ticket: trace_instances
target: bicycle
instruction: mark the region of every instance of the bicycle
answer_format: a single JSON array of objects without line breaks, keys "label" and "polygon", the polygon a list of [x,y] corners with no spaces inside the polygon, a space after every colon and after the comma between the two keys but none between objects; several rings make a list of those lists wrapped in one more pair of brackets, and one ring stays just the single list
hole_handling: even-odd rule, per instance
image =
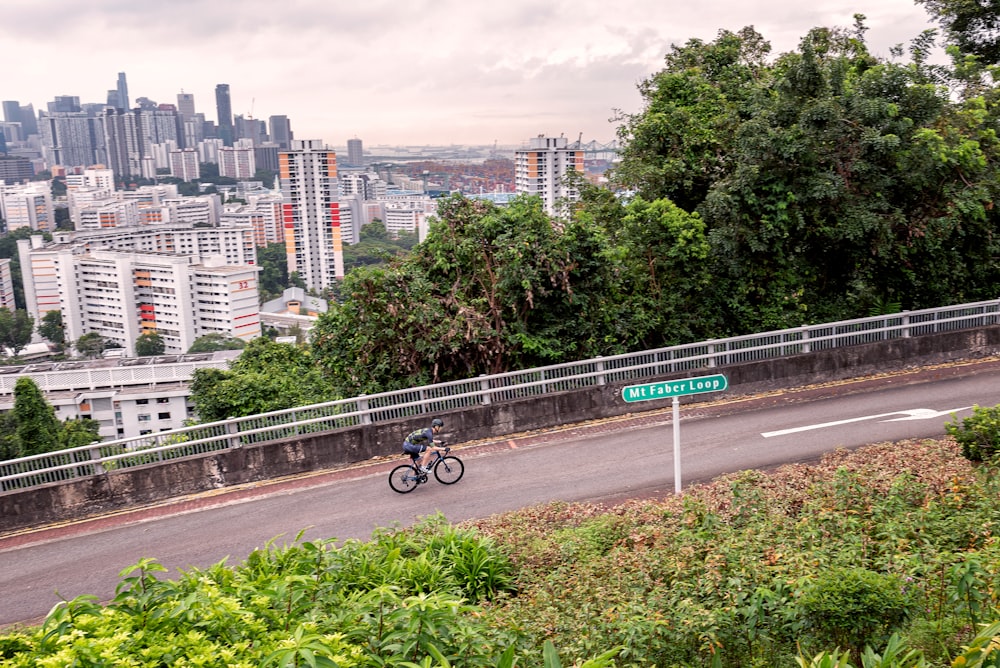
[{"label": "bicycle", "polygon": [[[393,469],[389,476],[389,485],[396,493],[407,493],[413,491],[419,484],[427,482],[430,471],[426,472],[421,470],[417,461],[421,455],[410,455],[412,463],[399,465]],[[449,485],[456,483],[461,479],[464,473],[464,465],[458,457],[449,454],[450,448],[445,446],[443,455],[440,451],[434,453],[434,458],[429,465],[439,483]]]}]

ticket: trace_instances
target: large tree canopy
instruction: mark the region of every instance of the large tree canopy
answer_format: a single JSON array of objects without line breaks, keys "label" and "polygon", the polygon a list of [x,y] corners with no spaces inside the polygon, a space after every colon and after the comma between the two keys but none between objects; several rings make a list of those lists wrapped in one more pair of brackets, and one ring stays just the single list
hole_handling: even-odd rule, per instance
[{"label": "large tree canopy", "polygon": [[961,53],[975,55],[987,64],[1000,64],[1000,0],[916,0],[917,4],[922,4],[943,28],[949,41],[957,46]]},{"label": "large tree canopy", "polygon": [[195,370],[191,390],[196,412],[201,422],[208,422],[322,402],[335,398],[328,383],[323,377],[311,353],[301,346],[277,343],[262,337],[250,342],[228,370],[201,368]]},{"label": "large tree canopy", "polygon": [[[731,42],[748,39],[756,51],[763,51],[753,33],[722,34],[714,44],[690,43],[668,57],[668,67],[645,84],[646,109],[629,119],[621,133],[629,143],[615,177],[644,196],[666,196],[690,203],[708,228],[714,307],[702,311],[722,313],[726,327],[716,335],[790,327],[807,322],[853,317],[888,307],[917,308],[988,297],[1000,286],[996,216],[992,206],[998,183],[995,128],[996,106],[988,95],[969,95],[952,102],[947,87],[935,85],[941,71],[926,66],[926,35],[916,39],[911,64],[897,64],[876,59],[865,50],[862,16],[853,31],[815,29],[803,39],[799,50],[782,56],[762,74],[740,78],[741,94],[727,93],[725,100],[740,100],[730,133],[718,132],[719,122],[706,123],[698,97],[683,96],[663,83],[684,79],[692,90],[722,91],[719,73],[700,64],[722,52],[740,52]],[[674,151],[675,142],[665,142],[658,154],[634,151],[631,141],[649,146],[650,123],[664,107],[684,110],[659,129],[663,137],[713,137],[723,161],[707,166],[703,152]],[[677,171],[660,181],[648,179],[650,165],[673,165],[678,159],[711,175],[695,195],[672,184],[684,184]],[[966,68],[963,81],[983,82]]]}]

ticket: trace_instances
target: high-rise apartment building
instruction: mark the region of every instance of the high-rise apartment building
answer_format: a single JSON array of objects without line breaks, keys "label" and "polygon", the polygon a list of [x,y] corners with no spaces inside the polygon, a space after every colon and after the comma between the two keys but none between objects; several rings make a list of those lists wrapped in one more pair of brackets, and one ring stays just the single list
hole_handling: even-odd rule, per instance
[{"label": "high-rise apartment building", "polygon": [[282,222],[282,205],[283,201],[280,196],[264,191],[265,193],[247,196],[248,204],[230,204],[226,205],[220,217],[220,225],[224,227],[231,226],[250,226],[253,230],[254,243],[260,247],[284,241]]},{"label": "high-rise apartment building", "polygon": [[38,231],[53,231],[55,227],[55,214],[51,194],[50,182],[29,182],[21,185],[0,186],[0,217],[6,221],[6,232],[22,228],[27,228]]},{"label": "high-rise apartment building", "polygon": [[292,140],[291,150],[279,153],[279,173],[283,203],[283,220],[288,271],[299,273],[309,289],[320,291],[331,286],[344,275],[340,204],[338,200],[337,164],[335,152],[326,148],[320,140]]},{"label": "high-rise apartment building", "polygon": [[218,138],[223,140],[224,145],[228,146],[232,146],[235,137],[233,123],[232,105],[230,95],[230,88],[228,84],[218,84],[215,89],[217,112]]},{"label": "high-rise apartment building", "polygon": [[279,171],[278,158],[278,153],[282,150],[287,150],[288,147],[282,148],[277,144],[273,142],[268,142],[254,147],[254,151],[255,163],[258,169],[265,169],[275,174]]},{"label": "high-rise apartment building", "polygon": [[361,166],[363,163],[363,144],[361,139],[357,138],[353,138],[348,140],[347,141],[347,162],[352,166]]},{"label": "high-rise apartment building", "polygon": [[568,185],[564,181],[567,175],[574,171],[584,173],[584,151],[579,148],[570,148],[565,137],[551,138],[541,135],[531,139],[527,148],[523,148],[515,152],[515,192],[521,194],[540,196],[549,215],[562,215],[566,213],[562,203],[576,201],[579,197],[578,189]]},{"label": "high-rise apartment building", "polygon": [[46,163],[49,167],[58,166],[73,167],[106,164],[107,152],[103,119],[79,112],[51,112],[43,115],[39,123],[41,133],[43,154]]},{"label": "high-rise apartment building", "polygon": [[13,313],[16,308],[13,283],[13,277],[11,269],[11,261],[8,257],[0,260],[0,308],[4,308]]},{"label": "high-rise apartment building", "polygon": [[218,154],[219,176],[237,179],[249,179],[253,177],[256,171],[254,150],[251,142],[251,146],[224,147],[220,149]]},{"label": "high-rise apartment building", "polygon": [[[132,242],[119,231],[110,235],[98,232],[70,237],[64,235],[51,244],[42,244],[39,236],[18,242],[19,259],[23,265],[25,299],[28,310],[39,322],[49,310],[61,311],[68,340],[75,340],[86,333],[97,333],[134,355],[136,339],[143,334],[156,332],[164,339],[167,354],[185,353],[197,338],[208,334],[219,333],[248,341],[260,335],[259,302],[257,291],[258,267],[252,264],[229,264],[222,254],[181,254],[164,252],[155,234],[146,234],[144,240],[157,242],[127,247]],[[221,236],[248,238],[253,251],[251,230],[244,228],[225,231]],[[117,239],[122,242],[122,248],[114,248],[104,242]],[[142,245],[151,245],[157,250],[148,250]]]},{"label": "high-rise apartment building", "polygon": [[0,156],[0,184],[12,185],[30,180],[35,174],[31,161],[26,158],[14,156]]},{"label": "high-rise apartment building", "polygon": [[199,178],[200,174],[199,170],[198,153],[195,149],[191,148],[170,151],[170,175],[187,182],[193,181]]},{"label": "high-rise apartment building", "polygon": [[369,172],[365,173],[351,173],[343,175],[340,180],[341,195],[358,195],[364,200],[373,200],[383,198],[387,195],[388,184],[384,181],[375,172]]}]

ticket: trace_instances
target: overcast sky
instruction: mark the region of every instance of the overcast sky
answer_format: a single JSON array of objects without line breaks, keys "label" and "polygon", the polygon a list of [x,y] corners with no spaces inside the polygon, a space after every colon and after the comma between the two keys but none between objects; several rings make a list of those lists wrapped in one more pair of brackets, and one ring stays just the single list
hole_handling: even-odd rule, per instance
[{"label": "overcast sky", "polygon": [[230,84],[233,113],[265,120],[272,115],[288,115],[296,139],[319,139],[337,147],[356,136],[368,147],[383,144],[520,144],[539,134],[608,142],[615,137],[615,110],[634,113],[642,107],[636,84],[661,69],[670,46],[696,38],[711,42],[721,30],[736,31],[751,24],[772,44],[772,55],[793,50],[811,27],[851,27],[854,13],[865,14],[869,49],[884,57],[895,44],[907,44],[931,24],[925,10],[911,0],[530,0],[364,0],[2,0],[0,8],[0,98],[44,108],[57,95],[79,96],[82,102],[104,102],[120,71],[126,72],[131,103],[140,96],[175,105],[177,92],[193,93],[197,111],[216,121],[215,84]]}]

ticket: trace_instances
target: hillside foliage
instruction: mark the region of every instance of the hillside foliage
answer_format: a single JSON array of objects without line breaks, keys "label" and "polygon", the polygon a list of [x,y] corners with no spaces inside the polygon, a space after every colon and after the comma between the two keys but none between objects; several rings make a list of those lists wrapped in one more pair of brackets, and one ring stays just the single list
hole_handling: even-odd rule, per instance
[{"label": "hillside foliage", "polygon": [[122,573],[116,597],[105,605],[86,595],[57,604],[41,626],[10,629],[0,636],[0,666],[425,666],[623,666],[862,666],[869,668],[996,665],[1000,658],[1000,485],[994,466],[969,462],[952,439],[879,444],[830,454],[819,463],[787,465],[773,472],[743,471],[686,490],[682,496],[634,500],[616,506],[552,503],[451,527],[442,516],[427,517],[410,529],[378,530],[370,541],[302,540],[262,546],[241,564],[193,568],[170,580],[156,560],[144,559]]}]

